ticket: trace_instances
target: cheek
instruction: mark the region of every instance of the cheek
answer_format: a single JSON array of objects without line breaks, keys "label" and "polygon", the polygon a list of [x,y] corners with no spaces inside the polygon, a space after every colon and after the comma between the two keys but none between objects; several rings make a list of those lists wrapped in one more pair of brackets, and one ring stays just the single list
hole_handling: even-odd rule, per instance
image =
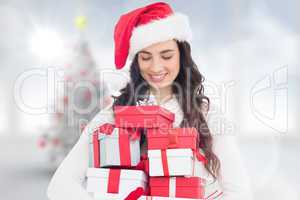
[{"label": "cheek", "polygon": [[140,58],[138,58],[138,62],[139,70],[141,74],[147,69],[147,67],[143,61],[142,62]]},{"label": "cheek", "polygon": [[148,70],[148,66],[146,65],[144,64],[146,63],[140,62],[139,63],[139,69],[140,73],[145,80],[145,74],[146,74]]},{"label": "cheek", "polygon": [[173,79],[175,79],[177,76],[179,72],[180,66],[179,59],[173,59],[167,63],[166,64],[168,70],[171,76],[169,76]]}]

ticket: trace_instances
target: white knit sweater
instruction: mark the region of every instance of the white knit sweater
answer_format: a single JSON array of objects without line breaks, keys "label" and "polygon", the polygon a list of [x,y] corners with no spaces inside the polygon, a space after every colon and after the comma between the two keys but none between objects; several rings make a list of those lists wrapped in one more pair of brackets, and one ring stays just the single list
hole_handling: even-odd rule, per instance
[{"label": "white knit sweater", "polygon": [[[88,125],[83,132],[79,140],[64,160],[55,173],[48,187],[47,193],[49,200],[93,200],[92,196],[85,190],[86,177],[86,173],[89,163],[89,136],[97,126],[106,123],[113,123],[114,119],[111,105],[96,115],[96,116]],[[213,150],[220,160],[221,166],[220,176],[217,181],[207,187],[205,191],[207,195],[217,190],[217,195],[221,190],[224,194],[217,199],[232,200],[248,200],[252,199],[249,187],[249,180],[240,158],[240,152],[235,141],[234,136],[228,136],[220,135],[218,136],[213,136]],[[173,98],[159,105],[175,113],[175,118],[174,127],[178,127],[183,118],[183,114],[175,95]]]}]

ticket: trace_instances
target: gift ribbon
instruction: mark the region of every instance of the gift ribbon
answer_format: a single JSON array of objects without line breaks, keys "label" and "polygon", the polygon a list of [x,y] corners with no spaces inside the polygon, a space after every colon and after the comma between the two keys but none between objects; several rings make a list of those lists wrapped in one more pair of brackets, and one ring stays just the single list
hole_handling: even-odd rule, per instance
[{"label": "gift ribbon", "polygon": [[204,199],[206,200],[213,200],[223,195],[223,192],[221,191],[216,190],[216,191],[211,194]]},{"label": "gift ribbon", "polygon": [[100,144],[98,138],[98,132],[97,132],[93,134],[93,150],[94,162],[94,166],[95,168],[99,168],[100,166],[100,152],[99,147],[100,149]]},{"label": "gift ribbon", "polygon": [[205,198],[205,199],[209,199],[213,197],[213,195],[215,195],[218,191],[216,189],[215,191],[206,197]]},{"label": "gift ribbon", "polygon": [[[193,151],[194,157],[195,158],[200,162],[202,162],[201,165],[202,163],[205,164],[207,163],[207,160],[205,156],[200,153],[200,152],[196,150],[197,151]],[[193,168],[191,169],[193,169],[192,173],[194,177],[195,173],[195,170],[196,166],[194,166],[201,163],[196,163],[195,161],[197,160],[193,160]]]},{"label": "gift ribbon", "polygon": [[162,149],[161,152],[161,157],[163,170],[164,176],[167,176],[168,178],[169,174],[169,170],[167,156],[166,149]]},{"label": "gift ribbon", "polygon": [[149,165],[148,158],[146,154],[142,154],[144,155],[141,155],[141,157],[140,161],[134,169],[137,170],[141,170],[145,172],[147,173],[145,174],[149,174]]},{"label": "gift ribbon", "polygon": [[[131,162],[130,147],[130,138],[129,134],[125,133],[121,133],[121,135],[119,131],[119,146],[120,160],[120,164],[124,166],[131,166]],[[122,130],[125,131],[125,130],[126,129]]]},{"label": "gift ribbon", "polygon": [[96,168],[100,168],[100,149],[99,134],[102,134],[111,135],[114,129],[114,125],[107,123],[104,124],[100,126],[94,131],[93,136],[93,142],[94,166]]},{"label": "gift ribbon", "polygon": [[107,192],[110,193],[118,193],[119,191],[119,187],[121,171],[120,169],[109,169],[108,183],[107,188]]},{"label": "gift ribbon", "polygon": [[138,188],[131,192],[129,194],[124,200],[138,200],[145,192],[143,188],[142,187],[138,187]]},{"label": "gift ribbon", "polygon": [[205,163],[203,164],[207,164],[207,160],[205,156],[200,153],[200,152],[196,150],[195,152],[194,150],[194,155],[197,159],[199,161]]},{"label": "gift ribbon", "polygon": [[139,129],[137,128],[135,129],[127,129],[130,130],[131,134],[130,135],[130,139],[134,141],[140,139],[141,135],[141,133]]},{"label": "gift ribbon", "polygon": [[136,165],[134,169],[136,170],[140,170],[145,171],[145,164],[143,160],[139,160],[141,161]]},{"label": "gift ribbon", "polygon": [[120,157],[120,161],[121,165],[126,166],[131,166],[131,159],[130,142],[131,140],[136,141],[134,140],[139,140],[141,136],[140,130],[138,129],[134,129],[128,128],[130,129],[123,129],[123,131],[129,131],[125,133],[122,132],[122,134],[119,133],[119,145]]}]

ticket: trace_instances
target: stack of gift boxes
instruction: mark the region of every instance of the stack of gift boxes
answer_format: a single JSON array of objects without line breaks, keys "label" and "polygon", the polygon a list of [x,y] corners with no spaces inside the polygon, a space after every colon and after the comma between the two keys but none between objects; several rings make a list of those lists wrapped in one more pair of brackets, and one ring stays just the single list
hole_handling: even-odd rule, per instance
[{"label": "stack of gift boxes", "polygon": [[[138,199],[165,199],[169,198],[188,199],[203,199],[205,179],[203,178],[205,157],[199,151],[199,134],[195,128],[173,128],[174,114],[167,110],[159,106],[152,105],[150,106],[114,106],[115,124],[103,124],[93,133],[90,144],[91,156],[91,166],[87,172],[87,191],[93,194],[94,198],[105,199],[125,199],[130,193],[138,188],[143,188],[144,194]],[[147,150],[146,155],[142,155],[140,142],[142,130],[145,133]]]}]

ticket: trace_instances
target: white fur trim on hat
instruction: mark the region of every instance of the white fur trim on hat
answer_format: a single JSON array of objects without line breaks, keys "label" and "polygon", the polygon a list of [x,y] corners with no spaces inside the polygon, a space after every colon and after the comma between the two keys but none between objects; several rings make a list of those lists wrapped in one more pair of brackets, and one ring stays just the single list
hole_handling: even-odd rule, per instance
[{"label": "white fur trim on hat", "polygon": [[189,25],[189,21],[187,16],[178,12],[167,17],[144,24],[137,27],[133,30],[130,40],[129,58],[132,60],[137,52],[146,47],[159,42],[166,41],[172,39],[176,39],[180,41],[191,41],[192,37],[192,32]]}]

